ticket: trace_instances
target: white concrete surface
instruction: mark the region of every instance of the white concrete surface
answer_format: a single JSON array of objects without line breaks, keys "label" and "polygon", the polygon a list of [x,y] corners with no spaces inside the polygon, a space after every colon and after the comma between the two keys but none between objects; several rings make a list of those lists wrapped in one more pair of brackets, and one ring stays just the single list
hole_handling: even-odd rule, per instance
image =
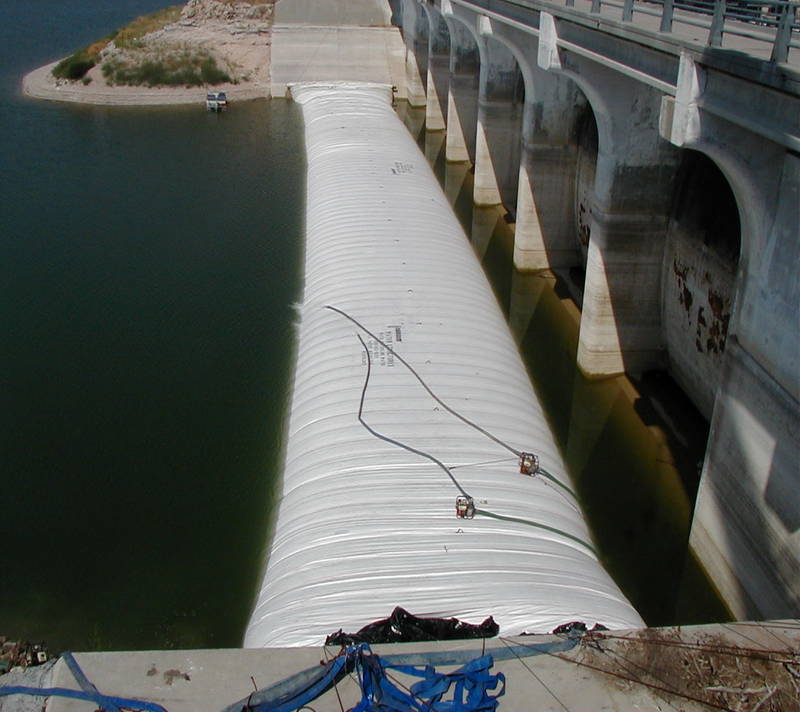
[{"label": "white concrete surface", "polygon": [[387,26],[391,24],[392,12],[387,0],[278,0],[275,7],[275,24],[292,24],[314,26]]},{"label": "white concrete surface", "polygon": [[398,28],[394,27],[332,26],[313,26],[277,24],[272,29],[271,82],[273,97],[285,97],[287,84],[294,82],[336,80],[371,81],[397,86],[397,98],[405,98],[405,47]]},{"label": "white concrete surface", "polygon": [[[749,702],[748,710],[769,694],[761,710],[798,709],[798,691],[788,670],[797,670],[800,630],[797,620],[771,623],[747,623],[641,631],[642,639],[630,634],[610,638],[603,636],[556,657],[544,655],[495,662],[492,673],[501,672],[506,676],[506,690],[498,709],[516,712],[596,712],[603,710],[618,712],[676,710],[706,712],[710,708],[686,697],[718,694],[714,700],[733,709],[738,702]],[[228,705],[244,698],[253,690],[251,675],[260,689],[335,656],[339,648],[304,648],[296,649],[165,651],[76,654],[76,659],[88,678],[102,693],[156,702],[171,712],[220,712]],[[312,703],[315,712],[340,712],[355,705],[361,695],[351,676]],[[373,651],[382,655],[422,651],[481,650],[481,641],[453,641],[440,643],[373,646]],[[95,712],[96,705],[51,697],[45,712]],[[554,640],[553,635],[486,641],[486,651],[503,650],[514,644],[530,645]],[[55,667],[53,685],[78,689],[62,660]],[[704,688],[718,686],[751,690],[750,694],[713,693]],[[680,695],[671,695],[652,686],[673,689]],[[706,674],[709,661],[715,665],[713,675]],[[721,652],[714,657],[707,651],[715,646]]]}]

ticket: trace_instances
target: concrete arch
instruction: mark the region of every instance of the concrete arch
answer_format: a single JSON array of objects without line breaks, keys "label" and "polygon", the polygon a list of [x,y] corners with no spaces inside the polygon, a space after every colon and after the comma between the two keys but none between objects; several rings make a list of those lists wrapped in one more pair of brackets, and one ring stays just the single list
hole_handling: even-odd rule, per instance
[{"label": "concrete arch", "polygon": [[765,619],[794,616],[800,608],[798,591],[800,508],[796,434],[800,429],[800,386],[796,358],[800,350],[800,330],[786,326],[797,323],[797,306],[800,302],[797,266],[800,262],[800,242],[797,231],[800,224],[800,156],[709,115],[703,115],[698,134],[681,145],[705,153],[725,177],[737,202],[741,228],[741,246],[727,342],[711,419],[711,432],[692,524],[690,546],[711,576],[736,617]]},{"label": "concrete arch", "polygon": [[512,216],[516,215],[519,179],[525,87],[519,63],[507,45],[490,33],[485,33],[483,39],[485,61],[481,62],[476,147],[474,201],[477,206],[502,205]]},{"label": "concrete arch", "polygon": [[574,84],[583,96],[595,119],[598,137],[598,155],[606,155],[613,154],[616,148],[613,115],[613,99],[603,89],[604,83],[602,79],[594,81],[583,74],[567,69],[551,70],[550,71]]},{"label": "concrete arch", "polygon": [[442,13],[450,35],[450,49],[447,112],[446,159],[450,162],[464,162],[475,163],[475,141],[477,126],[479,81],[480,66],[484,60],[482,44],[475,28],[461,18],[449,13]]},{"label": "concrete arch", "polygon": [[403,0],[402,25],[402,31],[406,48],[406,67],[407,101],[413,107],[423,107],[427,104],[426,91],[428,68],[428,37],[429,29],[427,15],[421,6],[414,0]]},{"label": "concrete arch", "polygon": [[525,97],[534,96],[535,92],[536,57],[536,40],[535,36],[516,30],[482,15],[479,19],[480,37],[501,43],[515,59],[523,78]]},{"label": "concrete arch", "polygon": [[800,291],[796,277],[785,274],[785,270],[800,259],[800,248],[796,236],[800,218],[797,197],[800,180],[800,158],[777,145],[763,140],[718,118],[703,113],[701,125],[702,130],[683,141],[681,147],[701,152],[715,163],[729,183],[737,204],[741,227],[741,247],[736,286],[736,298],[732,311],[729,334],[735,337],[745,350],[765,366],[770,375],[796,399],[800,399],[800,384],[796,374],[796,353],[800,352],[800,335],[797,330],[786,330],[785,324],[796,316],[796,305],[800,300]]},{"label": "concrete arch", "polygon": [[[753,252],[759,242],[753,238],[763,230],[765,218],[773,201],[766,193],[770,189],[753,170],[750,161],[740,154],[731,151],[716,139],[703,137],[684,143],[681,147],[704,155],[717,166],[727,181],[735,199],[741,227],[741,238],[740,261],[741,269],[746,271],[758,256]],[[747,204],[747,210],[742,209]]]},{"label": "concrete arch", "polygon": [[661,311],[668,370],[707,419],[711,419],[717,392],[721,384],[723,361],[737,286],[737,274],[741,253],[741,212],[730,184],[715,162],[702,153],[684,148],[675,183],[675,196],[667,227],[661,282]]},{"label": "concrete arch", "polygon": [[587,198],[589,239],[586,248],[586,272],[578,356],[579,367],[587,376],[595,377],[664,367],[664,348],[661,324],[660,283],[666,223],[678,159],[677,151],[660,137],[658,120],[662,94],[651,87],[583,57],[566,52],[546,68],[571,81],[579,88],[594,116],[597,129],[597,159],[593,195]]},{"label": "concrete arch", "polygon": [[599,145],[597,119],[588,101],[574,118],[573,131],[575,147],[574,217],[576,246],[579,252],[582,266],[586,267],[591,230],[592,211]]},{"label": "concrete arch", "polygon": [[484,49],[482,45],[482,37],[478,30],[476,23],[477,16],[471,11],[465,10],[460,6],[453,7],[449,2],[447,5],[442,4],[441,13],[445,20],[452,35],[457,27],[463,28],[470,34],[475,43],[478,48],[481,62],[485,61]]},{"label": "concrete arch", "polygon": [[448,94],[450,71],[450,56],[451,50],[450,29],[444,17],[436,7],[431,5],[423,5],[429,24],[428,76],[427,80],[426,131],[440,131],[445,129],[447,125]]}]

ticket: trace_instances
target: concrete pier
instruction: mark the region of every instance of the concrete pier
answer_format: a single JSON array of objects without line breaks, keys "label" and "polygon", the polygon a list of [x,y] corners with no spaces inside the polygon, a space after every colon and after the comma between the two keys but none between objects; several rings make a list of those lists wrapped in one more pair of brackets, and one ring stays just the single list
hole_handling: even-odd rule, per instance
[{"label": "concrete pier", "polygon": [[475,167],[474,202],[479,206],[503,205],[513,213],[516,207],[520,142],[520,132],[524,95],[524,85],[516,59],[506,46],[491,37],[491,29],[485,21],[482,25],[483,50],[481,57]]},{"label": "concrete pier", "polygon": [[[434,0],[427,16],[443,15],[451,36],[446,151],[448,161],[470,161],[475,170],[474,201],[479,206],[503,205],[516,221],[514,260],[520,270],[584,267],[578,366],[591,378],[665,368],[712,423],[690,544],[738,617],[800,614],[800,541],[797,536],[800,519],[800,376],[795,359],[800,351],[799,291],[800,231],[798,160],[800,133],[800,52],[764,24],[757,38],[752,24],[725,17],[721,35],[696,29],[712,19],[686,10],[676,11],[667,26],[660,23],[661,8],[624,15],[617,6],[578,0],[570,6],[542,1],[493,3],[485,0]],[[492,231],[477,216],[478,235]]]},{"label": "concrete pier", "polygon": [[477,126],[480,56],[479,49],[475,35],[468,27],[459,22],[451,22],[450,27],[451,38],[450,71],[448,94],[446,153],[447,160],[453,162],[469,161],[475,164],[475,141]]}]

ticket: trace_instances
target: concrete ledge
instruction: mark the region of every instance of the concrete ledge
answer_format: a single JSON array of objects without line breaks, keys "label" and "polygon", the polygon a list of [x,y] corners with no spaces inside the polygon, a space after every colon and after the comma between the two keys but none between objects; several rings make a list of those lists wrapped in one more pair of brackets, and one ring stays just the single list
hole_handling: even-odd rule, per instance
[{"label": "concrete ledge", "polygon": [[321,27],[298,25],[274,25],[272,37],[271,69],[272,97],[285,97],[287,84],[294,82],[337,80],[368,81],[390,84],[398,88],[397,99],[405,99],[405,48],[398,27],[363,27],[353,26]]},{"label": "concrete ledge", "polygon": [[[507,710],[651,710],[677,707],[687,712],[709,709],[697,699],[713,701],[716,706],[734,707],[738,700],[756,701],[771,694],[770,703],[761,709],[792,709],[796,699],[788,667],[800,664],[800,624],[796,620],[767,623],[745,623],[623,632],[589,633],[578,646],[567,652],[496,661],[491,673],[502,672],[506,677],[505,695],[500,698],[500,709]],[[261,689],[338,655],[339,648],[298,648],[292,649],[167,651],[76,654],[75,658],[87,677],[102,693],[155,702],[172,712],[218,712],[254,691],[251,676]],[[315,712],[341,712],[337,691],[344,709],[350,709],[360,698],[360,690],[352,675],[313,702]],[[424,651],[471,650],[480,655],[483,641],[471,641],[373,646],[373,652],[383,655]],[[512,645],[533,645],[560,639],[554,636],[532,636],[513,639],[492,639],[485,641],[486,652],[503,651]],[[97,705],[51,697],[45,708],[47,712],[94,712]],[[53,672],[52,685],[78,689],[65,663],[60,660]],[[708,690],[716,687],[730,690],[763,689],[758,697]],[[676,691],[672,695],[657,687]]]}]

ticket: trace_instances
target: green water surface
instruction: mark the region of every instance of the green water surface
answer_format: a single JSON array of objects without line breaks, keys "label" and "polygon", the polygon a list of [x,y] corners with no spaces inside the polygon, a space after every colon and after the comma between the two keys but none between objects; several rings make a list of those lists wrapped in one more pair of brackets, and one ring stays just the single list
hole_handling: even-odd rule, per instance
[{"label": "green water surface", "polygon": [[51,0],[5,7],[38,38],[6,36],[4,81],[10,98],[0,112],[0,147],[3,151],[0,326],[0,438],[0,636],[45,641],[55,650],[239,646],[258,584],[281,453],[282,431],[293,349],[292,302],[299,297],[305,161],[299,108],[286,101],[236,103],[223,115],[207,114],[199,91],[198,105],[180,108],[92,108],[29,100],[17,95],[19,76],[77,40],[52,20],[75,21],[74,34],[96,36],[160,3],[126,0],[118,5],[92,0],[69,12]]}]

